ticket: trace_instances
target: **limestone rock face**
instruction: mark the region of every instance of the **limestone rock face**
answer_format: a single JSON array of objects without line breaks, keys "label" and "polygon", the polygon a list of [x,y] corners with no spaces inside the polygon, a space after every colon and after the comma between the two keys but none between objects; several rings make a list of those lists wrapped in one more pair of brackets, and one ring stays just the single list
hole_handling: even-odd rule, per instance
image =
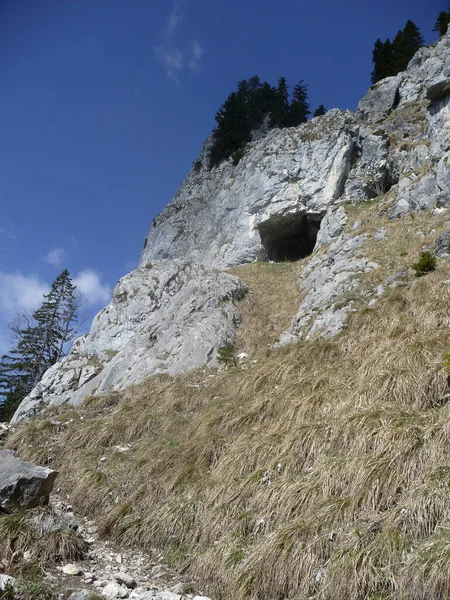
[{"label": "limestone rock face", "polygon": [[[249,144],[245,155],[236,167],[228,160],[209,172],[205,158],[199,157],[201,167],[192,170],[169,205],[155,220],[145,241],[140,263],[141,267],[150,261],[183,257],[220,267],[240,264],[258,259],[278,259],[271,255],[272,233],[276,236],[276,229],[286,232],[303,217],[313,226],[339,198],[358,196],[361,200],[373,197],[372,187],[385,178],[387,153],[386,140],[361,127],[351,112],[332,111],[299,127],[271,131],[263,138]],[[371,168],[363,177],[354,165],[365,161]],[[346,187],[352,168],[354,180]]]},{"label": "limestone rock face", "polygon": [[349,206],[383,196],[383,212],[391,219],[399,219],[410,213],[450,207],[450,32],[434,45],[419,50],[402,73],[376,83],[361,101],[355,114],[335,109],[298,127],[267,131],[267,126],[256,132],[237,166],[230,159],[209,170],[208,155],[211,140],[207,140],[194,166],[167,207],[156,217],[146,237],[138,269],[120,280],[111,303],[95,318],[89,335],[77,340],[67,358],[51,368],[18,410],[13,421],[37,413],[47,404],[78,403],[88,395],[123,388],[156,373],[176,374],[201,365],[213,364],[219,346],[232,341],[241,319],[235,302],[245,294],[245,284],[220,269],[257,260],[282,261],[307,257],[299,281],[300,305],[290,327],[280,338],[282,344],[318,335],[331,336],[341,331],[352,308],[351,297],[357,289],[362,275],[378,266],[363,256],[368,243],[385,244],[382,232],[370,235],[360,232],[356,221],[351,234],[346,230]]},{"label": "limestone rock face", "polygon": [[0,450],[0,510],[7,511],[17,508],[33,508],[48,503],[49,496],[53,488],[53,485],[58,473],[51,469],[40,467],[28,462],[23,461],[15,457],[12,451],[6,450]]},{"label": "limestone rock face", "polygon": [[88,395],[126,387],[157,373],[177,374],[189,369],[214,362],[218,348],[234,339],[235,328],[240,324],[240,315],[234,303],[245,295],[246,287],[237,277],[210,269],[198,263],[165,260],[137,270],[122,278],[115,289],[111,303],[96,316],[88,335],[77,339],[68,355],[48,370],[39,384],[21,404],[13,418],[13,422],[40,412],[43,407],[67,402],[78,404]]}]

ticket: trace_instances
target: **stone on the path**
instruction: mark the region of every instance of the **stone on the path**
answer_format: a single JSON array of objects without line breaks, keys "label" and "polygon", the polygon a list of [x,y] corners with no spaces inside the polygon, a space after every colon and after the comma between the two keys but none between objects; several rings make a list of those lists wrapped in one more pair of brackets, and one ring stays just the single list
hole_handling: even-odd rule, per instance
[{"label": "stone on the path", "polygon": [[89,598],[92,598],[92,594],[93,593],[88,590],[84,589],[73,591],[67,599],[68,600],[89,600]]},{"label": "stone on the path", "polygon": [[155,565],[151,570],[151,576],[155,578],[160,577],[164,574],[164,569],[162,565]]},{"label": "stone on the path", "polygon": [[128,598],[129,592],[127,588],[121,585],[116,582],[110,582],[103,588],[101,593],[108,599],[123,598]]},{"label": "stone on the path", "polygon": [[0,450],[0,508],[6,512],[15,508],[33,508],[42,505],[47,504],[56,478],[58,473],[53,470],[35,465],[31,463],[23,461],[15,457],[13,452],[9,450]]},{"label": "stone on the path", "polygon": [[171,591],[165,590],[164,591],[158,592],[155,597],[155,600],[182,600],[182,596],[178,594],[170,592]]},{"label": "stone on the path", "polygon": [[118,583],[126,586],[127,588],[132,589],[136,587],[136,582],[134,578],[130,575],[127,573],[123,572],[119,572],[114,576],[117,582]]},{"label": "stone on the path", "polygon": [[83,570],[78,566],[74,564],[68,563],[70,564],[67,564],[62,567],[62,571],[64,574],[74,576],[78,576],[83,574]]}]

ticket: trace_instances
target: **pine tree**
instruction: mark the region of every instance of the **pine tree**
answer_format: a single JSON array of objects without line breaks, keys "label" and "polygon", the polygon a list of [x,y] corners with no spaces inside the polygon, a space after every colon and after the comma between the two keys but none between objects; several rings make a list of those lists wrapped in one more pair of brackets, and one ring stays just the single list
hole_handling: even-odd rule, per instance
[{"label": "pine tree", "polygon": [[414,55],[425,42],[418,27],[410,20],[408,20],[403,30],[399,30],[392,42],[387,38],[384,43],[379,39],[376,40],[373,51],[372,60],[374,67],[371,76],[371,81],[374,84],[386,77],[397,75],[401,71],[405,70],[409,62]]},{"label": "pine tree", "polygon": [[322,104],[315,109],[315,110],[313,114],[313,117],[317,117],[320,116],[325,115],[327,111],[324,105]]},{"label": "pine tree", "polygon": [[233,153],[241,149],[251,138],[251,128],[248,115],[248,108],[245,98],[245,91],[242,86],[237,92],[232,92],[217,113],[216,118],[217,126],[213,133],[213,142],[210,151],[209,162],[211,168],[218,164]]},{"label": "pine tree", "polygon": [[450,20],[450,2],[449,7],[447,12],[445,11],[441,11],[438,16],[433,30],[438,32],[441,37],[446,34]]},{"label": "pine tree", "polygon": [[293,87],[292,97],[287,120],[287,126],[289,127],[296,126],[307,121],[310,112],[309,108],[307,86],[301,81]]},{"label": "pine tree", "polygon": [[410,20],[408,20],[403,30],[398,32],[392,43],[393,55],[393,67],[396,74],[406,69],[409,62],[414,55],[424,43],[424,40],[418,27]]},{"label": "pine tree", "polygon": [[372,61],[374,65],[374,68],[371,75],[371,82],[374,84],[384,78],[395,74],[394,69],[393,48],[390,40],[386,39],[384,43],[378,38],[374,46],[372,57]]},{"label": "pine tree", "polygon": [[9,353],[2,356],[0,360],[0,418],[9,417],[24,397],[30,393],[40,380],[47,369],[61,359],[64,351],[64,345],[74,337],[75,333],[72,325],[76,320],[79,301],[68,271],[64,270],[55,280],[52,284],[50,292],[45,296],[42,304],[33,314],[31,320],[25,315],[11,327],[17,341],[16,345]]},{"label": "pine tree", "polygon": [[278,86],[273,91],[274,96],[272,109],[269,122],[269,127],[286,127],[289,116],[289,96],[287,83],[285,78],[281,77],[278,82]]}]

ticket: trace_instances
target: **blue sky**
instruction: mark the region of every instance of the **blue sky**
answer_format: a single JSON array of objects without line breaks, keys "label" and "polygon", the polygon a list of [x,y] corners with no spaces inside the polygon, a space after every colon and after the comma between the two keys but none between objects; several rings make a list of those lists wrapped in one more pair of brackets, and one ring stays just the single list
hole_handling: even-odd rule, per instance
[{"label": "blue sky", "polygon": [[64,266],[68,268],[88,300],[86,309],[89,316],[106,304],[118,279],[137,265],[144,237],[154,217],[170,200],[212,128],[216,111],[238,81],[256,74],[274,84],[282,74],[293,85],[302,78],[309,87],[310,105],[354,109],[370,84],[371,52],[375,38],[393,37],[409,17],[418,24],[428,44],[438,39],[432,28],[439,11],[446,9],[446,1],[426,0],[329,1],[313,2],[294,0],[95,0],[0,0],[0,264],[0,352],[7,346],[7,324],[17,310],[32,309],[42,300],[42,294]]}]

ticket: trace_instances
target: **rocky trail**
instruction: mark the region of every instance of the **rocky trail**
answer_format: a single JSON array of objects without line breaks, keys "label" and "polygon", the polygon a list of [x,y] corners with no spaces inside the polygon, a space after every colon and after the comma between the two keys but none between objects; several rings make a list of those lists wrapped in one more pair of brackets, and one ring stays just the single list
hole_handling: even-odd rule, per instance
[{"label": "rocky trail", "polygon": [[[82,559],[72,563],[66,562],[54,563],[44,568],[44,581],[62,597],[71,600],[92,600],[102,598],[110,599],[161,600],[212,600],[204,596],[192,593],[189,586],[163,562],[163,555],[154,550],[151,555],[132,549],[123,549],[112,542],[100,537],[96,523],[74,512],[68,498],[62,498],[59,487],[51,491],[57,472],[17,459],[12,452],[0,449],[0,509],[6,514],[18,508],[26,517],[26,523],[32,528],[35,535],[43,539],[55,532],[71,533],[76,535],[79,546],[84,548]],[[5,588],[16,586],[16,580],[8,574],[4,564],[0,560],[0,599]],[[23,565],[39,563],[39,558],[30,545],[30,550],[22,550],[17,558]],[[9,429],[6,424],[0,424],[0,443]],[[44,504],[49,500],[49,504],[34,511],[25,510]]]}]

